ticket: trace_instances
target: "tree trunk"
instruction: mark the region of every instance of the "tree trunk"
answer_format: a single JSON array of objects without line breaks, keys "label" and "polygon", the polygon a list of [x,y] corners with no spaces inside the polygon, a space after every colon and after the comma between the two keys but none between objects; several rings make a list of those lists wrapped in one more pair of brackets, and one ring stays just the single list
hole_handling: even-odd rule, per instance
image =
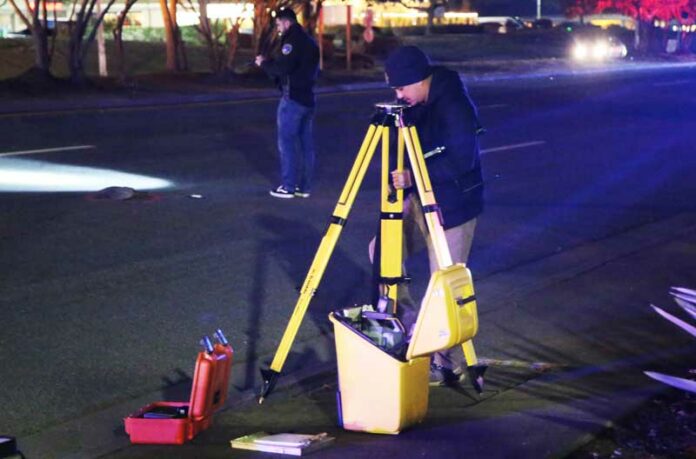
[{"label": "tree trunk", "polygon": [[113,31],[114,40],[116,47],[117,65],[117,74],[122,82],[126,80],[125,52],[122,35],[128,11],[134,2],[128,2],[125,8],[118,16],[116,25]]},{"label": "tree trunk", "polygon": [[267,23],[266,15],[268,14],[265,7],[265,2],[261,1],[254,1],[254,16],[253,44],[254,54],[265,54],[265,50],[261,49],[262,36]]},{"label": "tree trunk", "polygon": [[210,20],[208,17],[207,8],[208,0],[198,0],[199,10],[199,23],[198,30],[205,42],[207,49],[209,64],[211,71],[216,74],[220,73],[221,67],[221,61],[218,54],[218,44],[213,32]]},{"label": "tree trunk", "polygon": [[166,53],[166,70],[173,71],[179,70],[177,46],[177,38],[175,29],[176,19],[175,13],[176,4],[174,1],[174,14],[170,11],[167,0],[160,0],[160,5],[163,17],[165,33]]},{"label": "tree trunk", "polygon": [[680,48],[680,52],[687,54],[691,54],[692,53],[691,44],[692,46],[693,37],[694,33],[683,32],[682,34],[681,32]]},{"label": "tree trunk", "polygon": [[434,23],[434,19],[436,4],[435,6],[434,1],[429,8],[427,10],[427,24],[425,30],[425,35],[431,35],[432,33]]},{"label": "tree trunk", "polygon": [[84,71],[81,57],[82,51],[82,41],[84,22],[84,18],[78,12],[77,19],[70,32],[68,60],[68,65],[71,81],[77,84],[84,81]]},{"label": "tree trunk", "polygon": [[253,46],[256,54],[261,54],[265,55],[269,53],[274,42],[271,12],[278,7],[280,2],[276,0],[264,0],[254,2],[254,21]]},{"label": "tree trunk", "polygon": [[50,76],[50,56],[47,33],[43,26],[35,23],[34,27],[32,29],[32,35],[35,47],[35,67],[43,73]]},{"label": "tree trunk", "polygon": [[127,79],[125,60],[125,52],[122,35],[123,35],[123,28],[127,19],[128,13],[137,0],[128,0],[124,8],[117,16],[117,21],[113,31],[114,41],[116,46],[117,64],[117,73],[121,81],[123,82]]},{"label": "tree trunk", "polygon": [[[32,13],[32,19],[30,28],[35,46],[35,67],[42,73],[50,76],[50,55],[48,43],[48,35],[45,23],[41,21],[40,16],[41,7],[40,0],[36,0],[34,3],[34,10]],[[44,12],[44,14],[44,20],[46,17]],[[26,18],[24,22],[28,22]],[[43,9],[45,10],[45,5]]]},{"label": "tree trunk", "polygon": [[640,37],[642,27],[641,24],[642,21],[638,18],[635,23],[636,24],[634,34],[634,50],[639,51],[642,45],[641,39],[641,35]]},{"label": "tree trunk", "polygon": [[79,58],[81,51],[81,46],[78,44],[71,45],[71,50],[69,58],[69,65],[70,79],[72,83],[77,84],[81,84],[84,80],[84,71],[82,59]]},{"label": "tree trunk", "polygon": [[228,44],[227,56],[225,68],[229,71],[233,70],[234,66],[234,62],[237,52],[238,48],[239,30],[241,25],[241,21],[238,17],[237,21],[233,25],[227,36]]},{"label": "tree trunk", "polygon": [[185,70],[185,71],[189,69],[186,47],[181,34],[181,30],[175,23],[176,39],[177,37],[176,45],[178,53],[177,56],[177,61],[178,65],[177,70]]},{"label": "tree trunk", "polygon": [[323,0],[316,0],[316,7],[310,15],[308,19],[307,26],[308,32],[312,36],[318,38],[318,27],[319,17],[322,12],[323,4]]}]

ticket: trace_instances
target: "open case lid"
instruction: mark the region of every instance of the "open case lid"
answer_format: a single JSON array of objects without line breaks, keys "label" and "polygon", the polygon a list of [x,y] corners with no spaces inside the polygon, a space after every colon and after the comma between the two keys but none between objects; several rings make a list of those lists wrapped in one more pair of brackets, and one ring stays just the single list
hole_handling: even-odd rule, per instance
[{"label": "open case lid", "polygon": [[231,346],[216,343],[212,352],[201,351],[198,355],[196,362],[189,406],[189,418],[195,421],[208,417],[225,403],[227,397],[233,352]]},{"label": "open case lid", "polygon": [[424,356],[466,342],[475,336],[478,328],[478,322],[476,302],[471,274],[467,267],[460,263],[432,273],[427,290],[422,302],[406,355],[406,359],[410,360],[416,357]]}]

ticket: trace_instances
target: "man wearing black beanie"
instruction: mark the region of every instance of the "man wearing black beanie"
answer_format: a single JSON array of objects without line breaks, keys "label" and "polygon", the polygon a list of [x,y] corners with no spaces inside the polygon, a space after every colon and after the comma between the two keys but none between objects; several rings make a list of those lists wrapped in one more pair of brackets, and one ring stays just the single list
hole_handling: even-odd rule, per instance
[{"label": "man wearing black beanie", "polygon": [[[483,211],[483,183],[479,152],[478,136],[481,131],[477,110],[457,72],[441,66],[433,66],[426,55],[416,46],[405,46],[392,51],[385,63],[385,74],[388,85],[396,92],[397,99],[409,106],[404,112],[405,122],[416,126],[435,196],[441,211],[446,238],[454,263],[467,263],[478,215]],[[421,204],[413,185],[410,170],[392,170],[392,182],[395,188],[408,191],[404,206],[404,227],[405,257],[420,249],[424,238],[427,246],[431,272],[438,269],[436,257],[429,238]],[[453,384],[464,378],[466,366],[461,346],[434,354],[431,369],[431,385]],[[402,319],[408,329],[416,321],[417,309],[406,288],[400,288],[399,302]]]},{"label": "man wearing black beanie", "polygon": [[315,157],[313,138],[313,120],[315,108],[315,100],[313,90],[318,75],[319,51],[317,44],[303,29],[298,23],[294,11],[290,8],[282,8],[275,13],[276,26],[281,35],[281,53],[274,59],[261,55],[256,56],[255,63],[279,83],[282,93],[277,112],[278,147],[281,165],[281,184],[270,191],[270,195],[279,198],[310,197]]}]

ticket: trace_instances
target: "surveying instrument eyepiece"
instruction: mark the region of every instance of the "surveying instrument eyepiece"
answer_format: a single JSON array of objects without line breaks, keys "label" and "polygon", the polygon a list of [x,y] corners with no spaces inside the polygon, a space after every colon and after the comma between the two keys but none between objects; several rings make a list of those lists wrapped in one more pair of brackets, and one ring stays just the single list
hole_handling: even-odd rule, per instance
[{"label": "surveying instrument eyepiece", "polygon": [[374,105],[376,111],[373,117],[371,124],[383,125],[387,126],[390,124],[397,127],[403,127],[403,119],[404,111],[410,106],[398,100],[393,101],[388,101],[376,103]]},{"label": "surveying instrument eyepiece", "polygon": [[400,115],[402,114],[404,109],[408,108],[408,105],[404,103],[397,100],[398,101],[393,101],[381,102],[374,104],[376,109],[380,112],[387,114]]},{"label": "surveying instrument eyepiece", "polygon": [[[379,263],[378,284],[391,286],[386,291],[393,309],[390,313],[396,313],[398,287],[407,281],[403,269],[403,236],[404,190],[394,188],[390,182],[390,172],[394,170],[404,170],[406,152],[410,163],[410,168],[418,193],[440,270],[451,267],[453,263],[440,218],[439,211],[427,170],[418,135],[414,126],[407,126],[404,120],[404,112],[409,106],[399,100],[375,103],[376,110],[331,217],[328,226],[303,283],[298,300],[269,368],[260,370],[263,382],[258,401],[262,403],[275,387],[302,320],[323,276],[326,267],[348,218],[357,194],[375,152],[381,143],[381,182],[380,227],[377,248],[382,255],[373,263]],[[479,364],[470,338],[462,346],[473,385],[479,394],[482,390],[484,368]],[[391,137],[390,130],[396,127],[397,135],[396,155],[390,148]],[[475,333],[478,323],[476,318]]]}]

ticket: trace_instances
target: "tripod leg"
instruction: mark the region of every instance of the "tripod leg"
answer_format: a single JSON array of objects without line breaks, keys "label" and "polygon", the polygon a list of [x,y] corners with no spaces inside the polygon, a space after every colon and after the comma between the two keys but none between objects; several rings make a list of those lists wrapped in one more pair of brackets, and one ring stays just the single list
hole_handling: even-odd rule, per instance
[{"label": "tripod leg", "polygon": [[[423,211],[436,255],[438,262],[438,267],[442,269],[452,265],[451,256],[437,208],[437,205],[415,126],[406,128],[402,123],[401,128],[404,132],[404,138],[409,157],[414,178],[423,207]],[[487,367],[478,363],[472,339],[463,343],[462,347],[467,364],[467,370],[472,384],[477,393],[481,393],[483,389],[483,375]]]},{"label": "tripod leg", "polygon": [[259,404],[273,390],[310,302],[316,291],[332,253],[348,217],[353,203],[371,160],[380,140],[384,126],[371,124],[368,130],[331,218],[330,223],[323,237],[304,281],[296,305],[271,364],[268,370],[261,369],[263,384],[259,400]]},{"label": "tripod leg", "polygon": [[403,127],[402,130],[406,147],[411,165],[414,181],[418,190],[423,208],[423,212],[433,245],[438,263],[438,267],[442,269],[452,265],[452,260],[440,219],[439,211],[437,205],[427,169],[415,127]]},{"label": "tripod leg", "polygon": [[386,287],[386,293],[393,307],[389,312],[396,313],[399,284],[403,279],[403,190],[395,190],[390,184],[390,171],[395,168],[399,170],[403,169],[404,154],[402,141],[398,142],[396,160],[396,165],[392,164],[390,147],[389,128],[384,128],[382,136],[381,192],[380,217],[380,242],[379,273],[381,285]]},{"label": "tripod leg", "polygon": [[482,393],[483,389],[484,380],[483,376],[488,366],[479,364],[477,356],[473,345],[473,341],[469,340],[461,344],[467,365],[467,373],[472,384],[477,393]]}]

